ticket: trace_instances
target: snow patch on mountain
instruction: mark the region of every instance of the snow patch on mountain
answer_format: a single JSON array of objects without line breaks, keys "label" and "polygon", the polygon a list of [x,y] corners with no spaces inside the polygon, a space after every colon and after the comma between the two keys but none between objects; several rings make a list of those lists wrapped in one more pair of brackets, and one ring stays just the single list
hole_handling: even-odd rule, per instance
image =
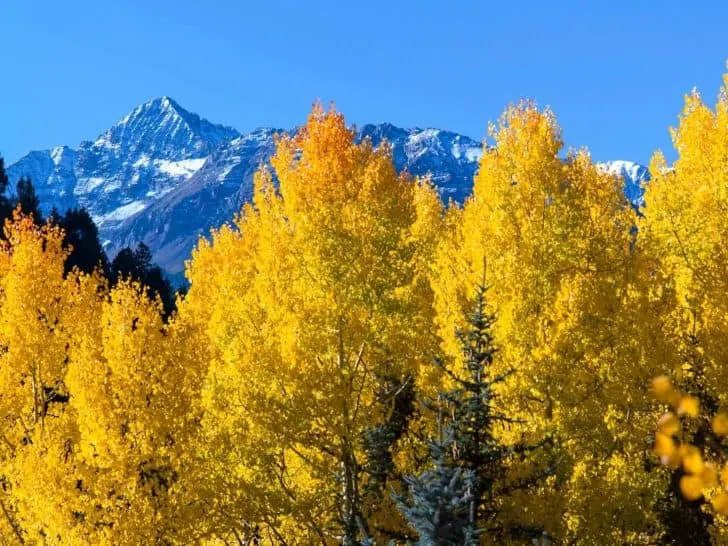
[{"label": "snow patch on mountain", "polygon": [[178,177],[189,178],[203,166],[207,158],[200,158],[198,159],[191,159],[176,161],[156,160],[154,163],[156,167],[159,171],[167,174],[172,177]]},{"label": "snow patch on mountain", "polygon": [[7,169],[13,183],[21,176],[30,176],[34,183],[44,212],[48,213],[55,206],[60,210],[78,206],[86,207],[104,231],[136,214],[189,179],[202,168],[207,158],[221,145],[241,135],[234,129],[212,123],[184,109],[169,97],[161,97],[139,105],[93,141],[84,141],[75,149],[64,146],[41,152],[32,152]]},{"label": "snow patch on mountain", "polygon": [[133,201],[133,202],[123,205],[105,215],[98,218],[98,225],[102,228],[106,223],[124,220],[145,209],[147,204],[143,201]]}]

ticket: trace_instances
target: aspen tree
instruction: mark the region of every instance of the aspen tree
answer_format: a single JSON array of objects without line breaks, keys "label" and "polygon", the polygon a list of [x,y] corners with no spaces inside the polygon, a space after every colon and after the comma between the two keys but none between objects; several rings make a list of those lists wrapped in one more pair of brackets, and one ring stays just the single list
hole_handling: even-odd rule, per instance
[{"label": "aspen tree", "polygon": [[230,504],[224,509],[237,515],[238,534],[245,532],[245,521],[259,524],[264,531],[293,540],[351,544],[376,535],[377,520],[368,516],[366,485],[369,479],[365,447],[366,433],[390,419],[397,398],[408,383],[416,381],[422,364],[430,362],[435,344],[430,290],[427,283],[425,253],[433,248],[441,213],[434,190],[427,184],[396,173],[388,146],[375,149],[369,141],[357,143],[341,114],[316,106],[306,126],[294,137],[279,137],[271,171],[264,169],[257,174],[253,205],[247,205],[233,227],[224,227],[194,253],[187,274],[192,286],[180,314],[204,330],[212,354],[204,395],[209,451],[219,454],[231,445],[226,464],[210,477]]},{"label": "aspen tree", "polygon": [[529,461],[538,470],[550,469],[553,473],[539,495],[515,493],[511,499],[504,499],[503,516],[526,521],[562,540],[593,541],[598,540],[641,541],[640,532],[653,523],[654,513],[644,508],[656,499],[659,477],[646,473],[650,422],[654,415],[645,385],[653,369],[642,365],[645,359],[636,336],[630,335],[642,284],[638,256],[633,252],[636,216],[622,192],[621,180],[599,171],[584,150],[562,156],[562,136],[553,114],[526,103],[508,108],[498,124],[490,127],[495,146],[485,150],[475,180],[473,195],[451,222],[453,226],[437,254],[433,284],[444,352],[457,359],[457,340],[451,333],[460,328],[470,295],[482,281],[490,287],[489,297],[498,318],[494,333],[500,344],[502,361],[515,368],[514,376],[499,392],[503,406],[520,418],[521,426],[503,427],[501,439],[531,443],[551,434],[555,448]]}]

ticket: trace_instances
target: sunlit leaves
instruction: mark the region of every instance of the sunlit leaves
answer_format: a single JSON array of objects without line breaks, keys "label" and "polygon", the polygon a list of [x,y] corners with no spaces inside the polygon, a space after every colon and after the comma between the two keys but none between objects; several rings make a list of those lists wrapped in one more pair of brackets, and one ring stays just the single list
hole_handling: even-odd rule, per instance
[{"label": "sunlit leaves", "polygon": [[[457,344],[452,332],[459,325],[473,288],[482,282],[490,286],[489,296],[498,316],[497,333],[503,362],[517,369],[510,381],[498,390],[503,404],[522,421],[500,431],[510,441],[546,434],[554,435],[564,456],[553,454],[559,474],[566,477],[555,486],[541,492],[543,500],[534,502],[557,504],[562,514],[547,520],[538,518],[543,512],[534,504],[527,513],[552,532],[594,541],[604,540],[605,533],[617,533],[610,540],[627,542],[652,513],[642,510],[627,514],[624,507],[637,490],[645,499],[658,494],[637,457],[621,457],[625,450],[646,450],[648,433],[655,425],[642,410],[652,401],[642,388],[650,374],[637,363],[645,358],[634,323],[646,305],[638,299],[643,288],[633,247],[636,216],[624,197],[620,180],[598,170],[586,151],[564,153],[561,132],[553,114],[527,102],[509,108],[491,131],[494,148],[485,150],[475,179],[473,195],[460,211],[451,213],[449,229],[438,249],[433,279],[443,351],[457,359]],[[595,456],[607,458],[603,466],[611,471],[579,474],[576,469],[591,463]],[[625,518],[618,532],[606,513]],[[609,487],[611,502],[607,503],[602,490]],[[556,465],[543,459],[539,464]]]},{"label": "sunlit leaves", "polygon": [[[182,320],[204,333],[201,342],[209,345],[211,362],[203,395],[204,425],[210,441],[208,450],[217,457],[201,484],[213,494],[226,496],[220,511],[235,514],[238,522],[248,521],[267,526],[303,542],[313,541],[312,534],[335,532],[388,499],[377,498],[373,507],[367,507],[364,441],[365,433],[388,419],[403,383],[417,381],[421,366],[430,364],[435,347],[428,268],[441,220],[441,206],[432,186],[396,172],[387,145],[375,149],[369,141],[357,143],[341,114],[316,106],[305,126],[295,136],[279,138],[271,172],[262,169],[257,175],[254,203],[245,207],[233,228],[224,227],[196,251],[187,274],[193,286],[179,311]],[[395,512],[375,516],[379,524],[397,524]],[[238,447],[225,455],[231,442]]]}]

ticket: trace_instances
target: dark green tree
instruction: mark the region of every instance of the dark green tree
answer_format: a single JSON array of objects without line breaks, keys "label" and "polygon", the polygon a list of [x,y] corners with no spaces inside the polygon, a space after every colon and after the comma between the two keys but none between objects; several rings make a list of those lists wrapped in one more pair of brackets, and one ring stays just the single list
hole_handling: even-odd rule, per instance
[{"label": "dark green tree", "polygon": [[362,491],[364,510],[362,517],[366,522],[367,530],[400,542],[408,538],[395,529],[379,526],[370,529],[371,524],[367,509],[379,507],[393,484],[402,484],[402,476],[397,472],[394,460],[398,441],[409,432],[409,423],[416,410],[416,392],[413,379],[409,377],[403,381],[399,378],[388,377],[381,378],[377,398],[382,410],[387,417],[385,421],[368,430],[364,436],[364,446],[365,457],[360,470],[369,477]]},{"label": "dark green tree", "polygon": [[152,254],[148,246],[140,242],[134,252],[128,247],[122,249],[113,260],[110,267],[109,278],[112,286],[123,279],[130,279],[146,286],[148,296],[152,298],[159,297],[163,305],[166,317],[170,315],[176,307],[175,294],[173,287],[160,268],[152,263]]},{"label": "dark green tree", "polygon": [[416,543],[419,546],[440,546],[458,544],[473,546],[478,544],[478,534],[473,534],[469,521],[469,513],[472,493],[475,485],[475,476],[473,472],[458,465],[453,461],[453,441],[452,429],[448,429],[444,440],[428,443],[432,468],[415,477],[409,476],[404,478],[409,497],[405,496],[398,497],[397,506],[419,538]]},{"label": "dark green tree", "polygon": [[387,408],[389,414],[387,420],[368,431],[364,439],[364,446],[366,457],[363,469],[370,477],[366,487],[365,494],[381,494],[385,487],[387,479],[391,477],[395,469],[392,452],[395,444],[407,431],[409,421],[415,410],[415,391],[412,379],[408,378],[404,383],[389,379],[382,382],[379,398]]},{"label": "dark green tree", "polygon": [[121,279],[129,278],[140,281],[143,273],[138,268],[134,252],[131,248],[127,247],[121,249],[111,263],[109,278],[112,285],[117,284]]},{"label": "dark green tree", "polygon": [[[494,517],[491,495],[495,481],[503,476],[505,468],[505,460],[510,454],[510,449],[502,446],[492,435],[495,422],[511,420],[495,409],[496,394],[493,387],[507,378],[510,372],[493,376],[492,366],[497,350],[492,332],[496,317],[486,309],[486,287],[477,288],[473,311],[468,315],[468,329],[457,333],[463,357],[464,373],[454,374],[440,361],[440,365],[453,380],[458,387],[453,391],[443,394],[443,398],[452,408],[452,426],[458,464],[474,474],[473,489],[468,508],[468,525],[472,534],[477,530],[481,516]],[[486,514],[482,514],[484,504]]]},{"label": "dark green tree", "polygon": [[39,206],[39,200],[31,180],[29,177],[21,177],[18,181],[16,187],[16,204],[19,205],[23,213],[28,215],[32,214],[36,224],[41,225],[43,221]]},{"label": "dark green tree", "polygon": [[7,189],[9,183],[9,179],[6,172],[5,167],[4,159],[0,154],[0,195],[4,196]]},{"label": "dark green tree", "polygon": [[173,312],[176,307],[175,298],[175,292],[171,284],[159,266],[153,266],[148,268],[144,276],[143,282],[147,287],[149,297],[159,296],[164,308],[165,316],[169,316]]},{"label": "dark green tree", "polygon": [[[436,521],[448,526],[459,521],[462,527],[458,530],[441,530],[450,534],[455,533],[462,538],[454,543],[476,545],[484,532],[496,541],[516,536],[523,538],[542,536],[540,530],[526,527],[505,528],[498,522],[497,496],[513,490],[526,488],[539,481],[542,475],[536,475],[519,483],[505,483],[506,469],[511,460],[545,444],[507,446],[500,443],[493,432],[496,425],[516,423],[497,408],[496,385],[506,380],[513,372],[493,373],[493,363],[498,353],[493,334],[495,315],[488,310],[485,286],[480,286],[476,291],[472,310],[467,316],[467,328],[457,333],[461,346],[463,368],[455,372],[443,360],[436,360],[436,364],[451,378],[455,386],[454,390],[441,394],[437,406],[438,411],[447,415],[449,420],[444,426],[446,441],[432,444],[430,465],[433,470],[406,479],[411,500],[409,505],[399,501],[410,526],[420,534],[420,545],[453,544],[447,540],[438,539]],[[422,529],[430,529],[427,535],[422,535]],[[434,493],[439,490],[444,496],[440,498]]]},{"label": "dark green tree", "polygon": [[[5,169],[4,158],[0,155],[0,224],[4,223],[4,220],[12,216],[13,204],[6,194],[9,184],[9,178]],[[0,237],[3,236],[1,228],[0,230]]]},{"label": "dark green tree", "polygon": [[139,242],[135,251],[134,252],[134,258],[137,265],[136,266],[139,272],[147,272],[152,266],[152,253],[148,246],[142,242]]},{"label": "dark green tree", "polygon": [[70,247],[71,252],[66,261],[66,274],[75,267],[84,272],[90,273],[99,267],[104,274],[108,276],[109,268],[108,259],[99,240],[97,227],[88,212],[83,208],[76,208],[67,210],[65,215],[59,217],[57,211],[52,212],[51,216],[65,232],[65,246]]},{"label": "dark green tree", "polygon": [[48,218],[52,223],[56,224],[60,224],[63,218],[58,209],[54,204]]}]

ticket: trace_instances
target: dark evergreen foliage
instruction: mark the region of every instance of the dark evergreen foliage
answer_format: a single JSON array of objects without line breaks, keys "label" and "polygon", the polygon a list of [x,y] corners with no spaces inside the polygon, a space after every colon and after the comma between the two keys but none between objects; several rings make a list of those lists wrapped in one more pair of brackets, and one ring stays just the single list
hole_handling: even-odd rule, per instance
[{"label": "dark evergreen foliage", "polygon": [[457,544],[477,546],[479,532],[474,533],[469,521],[469,512],[476,479],[474,472],[456,464],[452,459],[453,445],[453,436],[450,428],[446,440],[429,443],[430,457],[434,467],[417,477],[404,477],[410,499],[401,496],[398,500],[398,507],[418,537],[417,546],[440,546]]},{"label": "dark evergreen foliage", "polygon": [[[495,374],[491,367],[498,352],[493,335],[493,326],[497,317],[487,309],[486,288],[482,286],[477,289],[473,309],[468,315],[468,328],[456,334],[461,344],[463,369],[457,374],[441,360],[435,362],[453,381],[456,386],[454,390],[441,394],[437,409],[442,413],[444,405],[449,421],[444,427],[445,442],[432,444],[430,463],[433,469],[418,476],[405,478],[410,496],[409,503],[400,498],[398,503],[410,526],[418,532],[420,545],[461,544],[478,544],[478,537],[485,532],[495,540],[505,540],[510,537],[533,538],[542,535],[541,531],[523,526],[512,529],[498,528],[495,523],[497,512],[495,498],[504,491],[496,489],[496,483],[503,483],[508,460],[541,446],[503,446],[494,436],[493,431],[496,424],[516,422],[496,409],[497,394],[493,388],[499,383],[505,381],[511,372]],[[527,488],[542,477],[535,474],[531,479],[506,486],[510,490]],[[440,533],[457,537],[454,542],[440,537]],[[450,529],[454,525],[460,525],[459,530]]]},{"label": "dark evergreen foliage", "polygon": [[[494,407],[496,395],[493,389],[494,385],[504,380],[510,373],[493,376],[491,368],[497,350],[492,332],[496,318],[486,309],[485,287],[478,287],[476,294],[474,309],[468,317],[468,330],[456,334],[460,341],[465,369],[463,374],[452,373],[441,363],[442,367],[454,380],[458,387],[452,392],[444,393],[443,397],[452,408],[452,425],[458,464],[474,473],[473,490],[470,501],[468,519],[472,534],[477,528],[481,515],[481,504],[492,505],[490,501],[494,481],[504,475],[504,461],[510,454],[509,449],[500,445],[491,432],[496,421],[509,421],[507,417],[497,412]],[[492,508],[488,508],[488,516],[493,516]]]},{"label": "dark evergreen foliage", "polygon": [[111,263],[110,268],[109,278],[112,285],[116,284],[123,278],[131,278],[136,280],[140,280],[142,274],[137,265],[136,259],[133,250],[127,246],[118,253]]},{"label": "dark evergreen foliage", "polygon": [[5,168],[4,158],[0,155],[0,194],[4,195],[8,187],[9,181]]},{"label": "dark evergreen foliage", "polygon": [[709,510],[703,510],[707,502],[703,497],[694,501],[687,500],[680,491],[680,478],[686,474],[682,468],[672,472],[668,494],[657,505],[665,530],[662,540],[662,544],[676,545],[709,546],[713,544],[711,536],[711,528],[714,518]]},{"label": "dark evergreen foliage", "polygon": [[163,305],[165,316],[169,316],[176,308],[175,293],[171,284],[159,266],[153,266],[148,268],[144,277],[143,282],[147,287],[149,297],[159,296]]},{"label": "dark evergreen foliage", "polygon": [[[6,172],[3,157],[0,155],[0,224],[3,224],[6,219],[12,216],[13,205],[6,195],[6,193],[9,183],[9,179]],[[0,225],[0,238],[4,238],[4,235],[2,231],[2,226]]]},{"label": "dark evergreen foliage", "polygon": [[139,243],[136,250],[132,251],[129,247],[122,249],[113,260],[110,267],[109,278],[112,285],[124,279],[130,279],[145,285],[150,298],[159,297],[163,305],[165,315],[169,316],[175,308],[175,294],[172,286],[159,267],[152,264],[152,255],[150,249],[143,243]]},{"label": "dark evergreen foliage", "polygon": [[389,415],[386,421],[367,432],[365,439],[366,463],[363,470],[370,476],[365,494],[381,494],[386,484],[387,479],[391,477],[395,469],[393,460],[392,451],[395,443],[406,433],[409,421],[415,410],[415,391],[413,381],[409,378],[404,382],[386,381],[383,386],[383,391],[380,395],[380,399],[390,407]]},{"label": "dark evergreen foliage", "polygon": [[134,256],[139,272],[145,272],[149,270],[152,265],[152,255],[151,251],[147,245],[142,242],[140,242],[134,252]]},{"label": "dark evergreen foliage", "polygon": [[85,209],[69,209],[63,217],[58,217],[57,211],[52,212],[51,216],[63,229],[65,233],[65,245],[71,248],[71,252],[65,264],[66,274],[75,267],[84,272],[90,273],[99,267],[105,275],[108,275],[109,266],[107,257],[98,238],[98,230],[91,217]]},{"label": "dark evergreen foliage", "polygon": [[19,205],[23,213],[28,215],[32,215],[37,225],[43,224],[43,219],[40,210],[39,201],[34,187],[30,178],[25,177],[21,177],[17,183],[16,188],[16,204]]},{"label": "dark evergreen foliage", "polygon": [[[381,382],[378,399],[388,416],[384,422],[367,431],[364,437],[364,448],[365,458],[361,471],[369,477],[363,489],[364,507],[378,507],[387,493],[389,485],[402,482],[402,476],[397,472],[393,456],[397,448],[396,444],[409,430],[409,423],[415,412],[416,392],[412,378],[408,377],[404,381],[387,378]],[[393,540],[403,541],[411,537],[402,535],[399,530],[387,527],[377,526],[370,529]],[[369,519],[365,513],[365,519]]]}]

